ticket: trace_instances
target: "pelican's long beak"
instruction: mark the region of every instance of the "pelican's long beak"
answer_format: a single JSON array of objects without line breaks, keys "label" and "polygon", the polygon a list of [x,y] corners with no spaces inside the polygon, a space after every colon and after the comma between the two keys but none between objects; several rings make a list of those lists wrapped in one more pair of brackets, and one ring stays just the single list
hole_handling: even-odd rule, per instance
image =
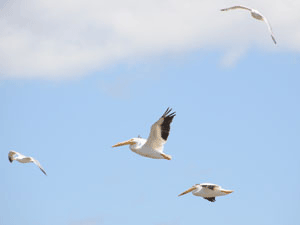
[{"label": "pelican's long beak", "polygon": [[182,193],[177,196],[181,196],[190,192],[196,189],[196,187],[192,187]]},{"label": "pelican's long beak", "polygon": [[224,194],[229,194],[235,191],[231,190],[223,190],[220,192],[226,193]]},{"label": "pelican's long beak", "polygon": [[122,142],[120,142],[112,146],[113,147],[117,147],[125,145],[129,145],[134,144],[136,143],[132,141],[132,139]]}]

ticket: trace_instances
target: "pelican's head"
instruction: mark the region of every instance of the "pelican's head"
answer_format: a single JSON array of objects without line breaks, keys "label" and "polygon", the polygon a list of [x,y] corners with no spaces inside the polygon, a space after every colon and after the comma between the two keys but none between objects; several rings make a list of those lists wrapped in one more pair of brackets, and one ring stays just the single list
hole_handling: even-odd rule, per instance
[{"label": "pelican's head", "polygon": [[194,191],[199,189],[200,188],[201,188],[200,184],[196,184],[192,186],[192,187],[178,195],[179,196],[185,195],[186,194],[190,192],[194,192]]},{"label": "pelican's head", "polygon": [[16,152],[11,150],[8,155],[8,160],[9,158],[10,163],[12,163],[14,159],[14,155],[18,153]]}]

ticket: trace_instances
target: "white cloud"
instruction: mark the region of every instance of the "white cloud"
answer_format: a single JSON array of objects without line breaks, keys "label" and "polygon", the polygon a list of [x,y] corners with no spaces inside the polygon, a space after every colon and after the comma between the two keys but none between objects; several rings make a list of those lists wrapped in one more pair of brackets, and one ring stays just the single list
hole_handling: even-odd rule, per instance
[{"label": "white cloud", "polygon": [[125,60],[168,53],[175,53],[203,48],[227,52],[222,63],[228,66],[234,64],[242,53],[254,43],[261,48],[270,51],[300,51],[300,0],[252,0],[242,4],[258,9],[269,19],[279,46],[274,46],[265,24],[253,19],[247,11],[240,11],[220,12],[221,8],[239,4],[241,1],[209,0],[143,0],[112,0],[108,1],[98,0],[53,0],[49,1],[31,0],[24,1],[20,0],[0,1],[2,8],[0,12],[0,74],[5,78],[32,78],[63,79],[86,74],[91,71]]}]

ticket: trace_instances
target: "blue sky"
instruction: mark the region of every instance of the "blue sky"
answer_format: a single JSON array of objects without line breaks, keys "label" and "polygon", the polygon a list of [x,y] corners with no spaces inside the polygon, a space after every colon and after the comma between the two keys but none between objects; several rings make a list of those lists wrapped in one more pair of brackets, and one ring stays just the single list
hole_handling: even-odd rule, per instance
[{"label": "blue sky", "polygon": [[[86,53],[86,59],[80,58],[63,66],[44,58],[37,46],[35,54],[24,46],[24,56],[28,50],[28,58],[39,52],[46,68],[53,68],[50,73],[42,69],[39,61],[35,61],[30,65],[4,60],[5,53],[0,53],[0,64],[5,65],[0,83],[0,169],[2,173],[0,212],[0,225],[116,225],[182,225],[195,223],[244,225],[263,224],[281,225],[286,224],[297,225],[300,221],[297,215],[300,208],[300,185],[299,142],[300,126],[299,85],[300,57],[297,48],[298,42],[294,43],[284,36],[283,24],[278,25],[277,31],[280,37],[276,48],[265,30],[255,21],[248,26],[252,29],[257,25],[261,39],[251,37],[234,48],[234,41],[219,45],[213,42],[192,42],[193,38],[182,37],[192,45],[181,44],[178,48],[171,44],[167,48],[157,51],[164,41],[153,47],[139,43],[135,48],[144,50],[123,53],[106,61],[97,56],[100,65],[85,63],[92,56]],[[173,121],[169,138],[164,151],[174,158],[170,161],[144,158],[130,151],[128,147],[110,148],[113,144],[140,135],[147,139],[151,126],[163,113],[167,107],[172,107],[177,114]],[[217,198],[217,202],[212,203],[191,194],[180,197],[176,196],[196,183],[211,182],[236,191],[230,195]],[[10,149],[37,158],[49,176],[45,176],[34,164],[8,163],[7,154]],[[5,4],[10,10],[6,19],[0,19],[0,25],[23,23],[15,15],[18,1]],[[11,45],[5,47],[14,54],[19,50]],[[37,35],[43,42],[44,33],[35,33],[33,28],[31,35]],[[276,6],[271,24],[276,28]],[[64,1],[58,8],[63,12],[68,3]],[[53,51],[48,52],[55,58],[57,47],[54,43]],[[35,1],[31,1],[26,7],[32,11]],[[24,65],[24,73],[12,68]],[[53,7],[48,5],[37,5],[45,10]],[[23,18],[37,23],[25,13]],[[71,68],[77,60],[83,64]],[[22,30],[17,32],[26,33],[27,22]],[[15,34],[12,26],[7,35]],[[67,54],[60,57],[68,63]],[[238,13],[231,16],[236,18],[244,15]],[[247,33],[245,29],[240,36],[245,37]],[[89,48],[83,48],[83,52],[89,52]],[[251,5],[259,6],[256,0]]]}]

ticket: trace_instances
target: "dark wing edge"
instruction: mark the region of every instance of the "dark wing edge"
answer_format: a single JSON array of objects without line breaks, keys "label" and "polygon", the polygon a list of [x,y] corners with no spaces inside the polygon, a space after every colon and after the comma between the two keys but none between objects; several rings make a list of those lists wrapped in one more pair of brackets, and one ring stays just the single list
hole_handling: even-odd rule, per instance
[{"label": "dark wing edge", "polygon": [[31,158],[33,161],[32,162],[36,164],[43,173],[47,176],[46,172],[45,171],[42,167],[38,160],[35,160],[35,159],[31,157]]},{"label": "dark wing edge", "polygon": [[200,185],[203,187],[213,190],[217,187],[213,185]]},{"label": "dark wing edge", "polygon": [[271,35],[272,41],[273,39],[274,44],[278,44],[277,43],[273,35]]},{"label": "dark wing edge", "polygon": [[164,114],[163,114],[161,118],[163,118],[163,123],[161,125],[161,136],[166,142],[169,135],[170,129],[170,125],[173,119],[176,115],[176,112],[171,112],[173,113],[169,114],[172,110],[173,109],[168,107]]},{"label": "dark wing edge", "polygon": [[46,172],[41,168],[39,169],[47,176]]},{"label": "dark wing edge", "polygon": [[215,202],[215,200],[216,202],[215,197],[209,197],[205,198],[205,197],[203,198],[211,202]]}]

